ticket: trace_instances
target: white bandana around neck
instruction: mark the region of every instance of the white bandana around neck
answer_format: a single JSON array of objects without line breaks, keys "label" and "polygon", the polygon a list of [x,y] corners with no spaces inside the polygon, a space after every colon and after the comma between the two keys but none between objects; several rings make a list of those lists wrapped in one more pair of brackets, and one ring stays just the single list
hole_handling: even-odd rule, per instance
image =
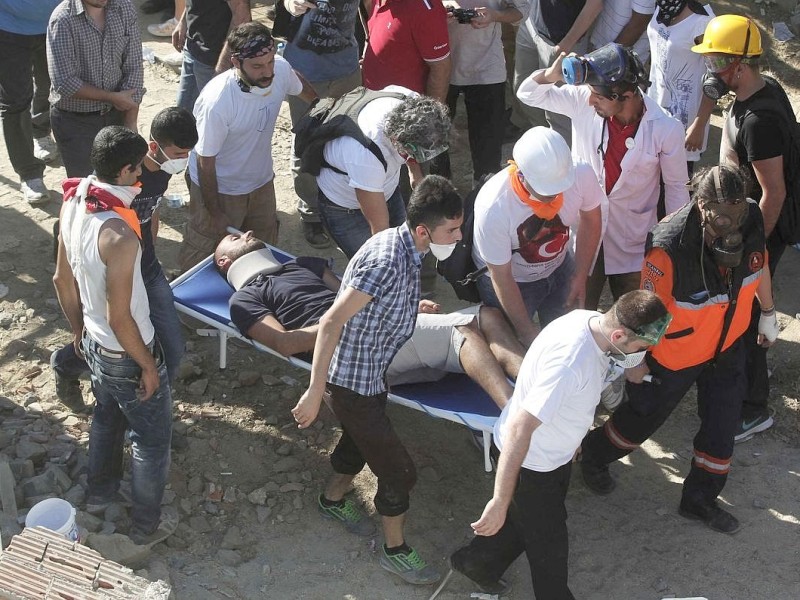
[{"label": "white bandana around neck", "polygon": [[267,275],[276,272],[282,268],[283,264],[279,262],[268,248],[263,248],[251,252],[235,260],[228,269],[226,277],[229,284],[237,291],[261,274]]}]

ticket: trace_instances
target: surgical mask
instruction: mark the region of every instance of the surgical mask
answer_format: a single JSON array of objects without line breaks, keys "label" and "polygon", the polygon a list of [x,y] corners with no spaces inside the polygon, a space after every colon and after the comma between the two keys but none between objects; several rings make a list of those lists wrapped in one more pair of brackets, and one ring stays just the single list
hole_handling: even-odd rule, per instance
[{"label": "surgical mask", "polygon": [[158,149],[168,159],[161,163],[153,157],[150,158],[159,165],[160,169],[166,173],[172,175],[178,174],[185,170],[188,162],[188,158],[171,159],[156,141]]},{"label": "surgical mask", "polygon": [[614,344],[614,348],[621,354],[623,358],[621,358],[617,355],[610,352],[606,353],[621,369],[630,369],[639,366],[646,356],[647,350],[644,350],[632,353],[622,353]]},{"label": "surgical mask", "polygon": [[449,244],[438,244],[431,242],[429,246],[430,251],[438,261],[443,261],[449,258],[452,254],[457,244],[456,242]]}]

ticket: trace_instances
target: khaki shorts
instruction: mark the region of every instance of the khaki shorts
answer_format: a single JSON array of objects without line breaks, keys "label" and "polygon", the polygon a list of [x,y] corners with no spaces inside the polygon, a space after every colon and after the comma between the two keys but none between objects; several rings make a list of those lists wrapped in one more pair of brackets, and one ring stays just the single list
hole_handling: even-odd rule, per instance
[{"label": "khaki shorts", "polygon": [[437,381],[449,373],[464,373],[459,357],[464,337],[457,328],[471,323],[478,318],[480,306],[474,306],[446,314],[418,314],[413,335],[400,349],[388,368],[387,379],[389,385]]}]

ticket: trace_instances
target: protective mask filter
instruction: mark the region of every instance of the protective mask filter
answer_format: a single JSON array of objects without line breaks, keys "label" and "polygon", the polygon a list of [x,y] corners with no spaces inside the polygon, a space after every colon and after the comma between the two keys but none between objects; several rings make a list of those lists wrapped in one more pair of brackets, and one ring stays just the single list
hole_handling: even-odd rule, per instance
[{"label": "protective mask filter", "polygon": [[718,100],[730,91],[729,87],[719,76],[719,74],[711,72],[706,72],[703,77],[702,82],[702,88],[704,95],[713,100]]},{"label": "protective mask filter", "polygon": [[748,208],[746,201],[734,203],[709,202],[705,204],[703,212],[703,225],[705,230],[713,239],[711,246],[713,258],[717,265],[724,268],[732,268],[740,265],[743,255],[743,238],[740,228],[745,224]]},{"label": "protective mask filter", "polygon": [[430,251],[439,261],[443,261],[449,258],[452,254],[456,246],[456,243],[448,244],[442,244],[430,243],[429,247]]}]

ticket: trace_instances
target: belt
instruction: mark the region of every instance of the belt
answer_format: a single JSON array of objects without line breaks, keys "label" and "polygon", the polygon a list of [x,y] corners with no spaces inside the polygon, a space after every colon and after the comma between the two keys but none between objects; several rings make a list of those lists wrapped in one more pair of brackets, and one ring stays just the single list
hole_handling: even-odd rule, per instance
[{"label": "belt", "polygon": [[323,195],[318,196],[318,202],[324,204],[334,210],[347,214],[363,214],[360,209],[351,209],[343,207],[331,201]]},{"label": "belt", "polygon": [[[103,357],[108,358],[117,359],[130,358],[130,355],[126,351],[109,349],[102,346],[87,335],[86,338],[88,342],[89,350]],[[152,355],[156,347],[155,336],[152,342],[146,346]]]},{"label": "belt", "polygon": [[74,115],[80,117],[103,116],[111,112],[114,109],[110,107],[108,108],[95,111],[72,111],[59,108],[55,107],[58,111],[64,113]]}]

